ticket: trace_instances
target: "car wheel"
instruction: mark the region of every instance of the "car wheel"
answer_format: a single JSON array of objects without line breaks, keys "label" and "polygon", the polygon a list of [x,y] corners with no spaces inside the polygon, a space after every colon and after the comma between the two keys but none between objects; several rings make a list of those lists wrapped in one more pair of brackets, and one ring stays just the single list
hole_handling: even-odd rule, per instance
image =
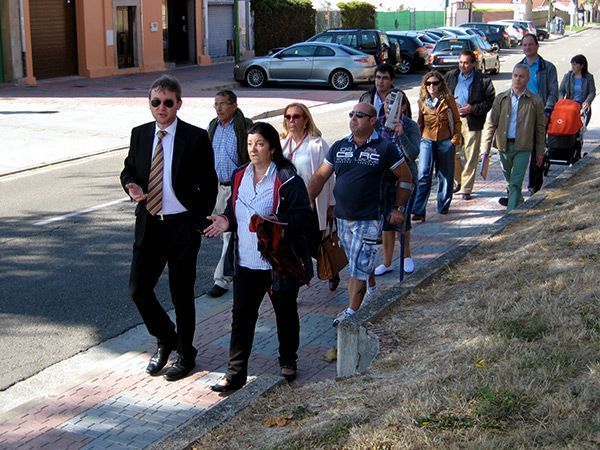
[{"label": "car wheel", "polygon": [[492,50],[497,51],[501,50],[500,49],[500,47],[498,43],[498,42],[492,42],[491,44]]},{"label": "car wheel", "polygon": [[538,41],[543,41],[545,38],[546,37],[542,34],[539,34],[537,37]]},{"label": "car wheel", "polygon": [[333,88],[337,90],[344,90],[349,88],[352,84],[352,78],[351,74],[347,71],[342,69],[336,69],[330,76],[330,83]]},{"label": "car wheel", "polygon": [[254,67],[250,67],[246,73],[245,79],[248,86],[255,88],[263,87],[266,82],[267,78],[264,70],[256,66],[252,66]]},{"label": "car wheel", "polygon": [[398,71],[402,74],[407,74],[411,72],[412,70],[412,63],[409,59],[405,58],[402,58],[398,66]]}]

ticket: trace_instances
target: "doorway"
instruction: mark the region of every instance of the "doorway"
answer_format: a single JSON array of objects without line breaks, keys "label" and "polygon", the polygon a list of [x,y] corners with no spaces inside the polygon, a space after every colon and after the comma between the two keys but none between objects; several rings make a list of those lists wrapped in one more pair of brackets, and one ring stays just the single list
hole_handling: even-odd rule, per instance
[{"label": "doorway", "polygon": [[116,9],[116,28],[118,68],[127,68],[136,66],[135,53],[136,21],[136,6],[118,6]]},{"label": "doorway", "polygon": [[196,39],[195,12],[196,4],[195,0],[167,0],[165,9],[163,13],[163,44],[164,58],[165,62],[169,62],[177,64],[192,64],[196,63]]}]

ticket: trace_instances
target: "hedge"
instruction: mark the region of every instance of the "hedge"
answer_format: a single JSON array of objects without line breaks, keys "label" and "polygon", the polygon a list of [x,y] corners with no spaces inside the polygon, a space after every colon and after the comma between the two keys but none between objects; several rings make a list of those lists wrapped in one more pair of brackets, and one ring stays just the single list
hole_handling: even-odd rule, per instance
[{"label": "hedge", "polygon": [[266,55],[270,49],[276,47],[284,47],[300,41],[304,41],[315,34],[315,11],[309,0],[252,0],[251,5],[254,16],[254,46],[256,55]]},{"label": "hedge", "polygon": [[345,3],[338,3],[337,7],[341,10],[342,24],[343,28],[375,28],[375,18],[376,14],[375,7],[369,3],[356,1]]}]

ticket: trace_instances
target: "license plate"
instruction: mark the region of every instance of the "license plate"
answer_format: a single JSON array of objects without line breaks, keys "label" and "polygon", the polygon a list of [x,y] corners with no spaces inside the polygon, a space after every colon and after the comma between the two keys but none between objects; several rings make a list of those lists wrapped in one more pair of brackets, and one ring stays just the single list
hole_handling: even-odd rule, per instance
[{"label": "license plate", "polygon": [[454,63],[459,61],[459,58],[455,57],[443,57],[445,58],[440,58],[440,60],[441,62]]}]

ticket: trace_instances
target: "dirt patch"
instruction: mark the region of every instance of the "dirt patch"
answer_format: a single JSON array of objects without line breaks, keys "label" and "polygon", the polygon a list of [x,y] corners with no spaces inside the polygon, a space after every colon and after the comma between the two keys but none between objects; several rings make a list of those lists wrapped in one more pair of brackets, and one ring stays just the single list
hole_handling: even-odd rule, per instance
[{"label": "dirt patch", "polygon": [[259,399],[255,404],[193,445],[201,449],[246,448],[286,449],[317,448],[598,448],[600,443],[600,167],[597,158],[565,185],[551,193],[544,202],[444,271],[424,287],[404,299],[372,327],[385,333],[385,351],[366,374],[349,379],[316,383],[293,389],[286,385]]}]

